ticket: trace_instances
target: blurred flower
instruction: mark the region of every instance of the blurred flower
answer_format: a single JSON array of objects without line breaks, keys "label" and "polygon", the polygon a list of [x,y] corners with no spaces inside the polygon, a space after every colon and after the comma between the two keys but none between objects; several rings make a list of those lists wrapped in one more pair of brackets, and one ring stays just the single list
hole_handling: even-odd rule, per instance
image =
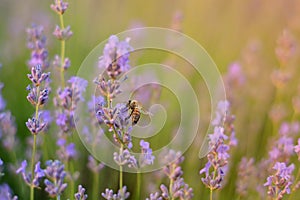
[{"label": "blurred flower", "polygon": [[129,38],[128,38],[124,41],[119,41],[118,37],[114,35],[113,35],[108,39],[108,43],[105,46],[103,51],[103,55],[99,58],[99,68],[105,68],[107,73],[110,78],[114,79],[123,72],[124,72],[128,71],[130,67],[129,62],[129,54],[132,49],[132,48],[129,44]]},{"label": "blurred flower", "polygon": [[296,41],[292,34],[291,34],[289,30],[285,29],[279,37],[277,41],[277,46],[275,50],[276,55],[280,63],[285,64],[295,55],[297,46]]},{"label": "blurred flower", "polygon": [[3,97],[2,96],[2,91],[4,84],[0,82],[0,112],[4,111],[5,107],[6,107],[6,103]]},{"label": "blurred flower", "polygon": [[19,142],[18,138],[16,136],[17,129],[16,128],[15,119],[8,110],[5,112],[0,113],[0,136],[3,147],[9,151],[12,151],[18,149],[17,146]]},{"label": "blurred flower", "polygon": [[0,185],[0,199],[3,200],[18,200],[18,197],[16,196],[12,196],[12,192],[10,188],[7,184],[3,183],[5,184]]},{"label": "blurred flower", "polygon": [[88,162],[87,166],[92,172],[97,174],[97,173],[101,172],[99,171],[104,168],[104,164],[100,163],[99,163],[95,160],[93,156],[89,155],[88,158]]},{"label": "blurred flower", "polygon": [[290,192],[290,187],[292,184],[292,182],[293,178],[292,173],[294,169],[295,168],[293,164],[287,167],[285,163],[279,162],[278,162],[274,165],[273,169],[275,170],[275,173],[267,178],[267,182],[263,185],[266,186],[268,189],[268,195],[273,198],[278,200],[282,199],[285,194],[289,194]]},{"label": "blurred flower", "polygon": [[269,113],[269,115],[273,123],[280,123],[287,115],[287,109],[285,105],[283,104],[274,104],[271,109]]},{"label": "blurred flower", "polygon": [[292,123],[283,122],[280,127],[279,130],[279,134],[282,136],[292,136],[292,137],[298,134],[300,130],[300,126],[299,122],[290,122]]},{"label": "blurred flower", "polygon": [[108,200],[124,200],[129,198],[130,194],[131,193],[127,192],[127,187],[125,186],[121,189],[119,189],[117,194],[115,194],[114,195],[113,190],[107,189],[105,189],[105,193],[101,193],[102,197]]},{"label": "blurred flower", "polygon": [[89,195],[85,194],[85,188],[82,187],[82,185],[79,185],[78,188],[78,192],[74,195],[75,199],[76,200],[85,200],[89,197],[87,196]]},{"label": "blurred flower", "polygon": [[299,162],[300,160],[300,138],[298,139],[298,143],[295,147],[294,145],[294,150],[296,153],[298,157]]},{"label": "blurred flower", "polygon": [[75,144],[73,143],[71,143],[67,144],[67,141],[63,138],[59,138],[56,143],[59,147],[59,151],[58,149],[57,154],[60,160],[67,161],[69,161],[71,159],[75,159],[77,156],[77,152],[75,148]]},{"label": "blurred flower", "polygon": [[[54,57],[53,64],[54,67],[60,68],[61,66],[61,59],[59,55],[55,55]],[[63,64],[63,66],[61,67],[65,68],[63,69],[66,70],[71,66],[71,62],[69,58],[65,58]]]},{"label": "blurred flower", "polygon": [[278,89],[284,88],[288,83],[290,81],[292,77],[290,73],[288,72],[282,71],[284,70],[278,69],[280,70],[274,70],[271,75],[271,79],[274,86]]},{"label": "blurred flower", "polygon": [[255,173],[254,159],[252,158],[249,159],[245,157],[243,157],[238,167],[238,179],[236,183],[236,189],[237,193],[243,197],[246,197],[249,193],[249,189],[252,182],[251,181]]},{"label": "blurred flower", "polygon": [[43,33],[44,29],[42,26],[38,26],[34,24],[31,27],[26,30],[27,34],[27,42],[28,40],[27,47],[32,51],[31,54],[31,58],[28,62],[28,66],[31,68],[32,68],[38,65],[41,65],[41,68],[44,70],[49,67],[48,56],[48,52],[46,48],[46,38],[44,34]]},{"label": "blurred flower", "polygon": [[56,160],[54,161],[50,160],[46,162],[46,169],[44,170],[46,177],[46,178],[44,182],[46,186],[45,190],[49,195],[49,196],[53,198],[57,196],[60,196],[62,192],[66,189],[67,185],[64,181],[66,174],[66,173],[64,170],[64,166],[60,161]]},{"label": "blurred flower", "polygon": [[57,96],[54,99],[54,105],[58,108],[59,108],[57,112],[56,113],[56,123],[60,128],[61,131],[65,133],[69,132],[69,131],[75,127],[74,120],[74,114],[78,104],[80,101],[84,101],[83,94],[84,93],[87,86],[88,82],[82,78],[73,76],[67,82],[71,85],[64,88],[58,88],[57,92]]}]

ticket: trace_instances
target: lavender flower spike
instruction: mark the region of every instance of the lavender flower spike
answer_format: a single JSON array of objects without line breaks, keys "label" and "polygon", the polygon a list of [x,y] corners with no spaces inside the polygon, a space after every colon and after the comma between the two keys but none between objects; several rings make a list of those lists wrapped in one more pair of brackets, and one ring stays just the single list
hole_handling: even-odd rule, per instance
[{"label": "lavender flower spike", "polygon": [[76,200],[86,200],[88,197],[87,193],[86,195],[85,192],[85,188],[81,187],[83,186],[81,185],[78,186],[78,191],[74,196]]},{"label": "lavender flower spike", "polygon": [[28,186],[39,187],[39,183],[40,181],[45,175],[44,171],[40,168],[40,162],[39,162],[35,165],[34,176],[32,180],[32,174],[30,173],[27,174],[26,171],[27,165],[27,161],[25,160],[21,163],[21,167],[16,170],[17,175],[18,174],[21,173],[26,184],[30,185]]},{"label": "lavender flower spike", "polygon": [[150,145],[149,143],[144,141],[145,140],[141,140],[140,142],[141,150],[142,150],[140,159],[139,160],[140,167],[144,167],[144,166],[153,164],[155,158],[156,157],[152,155],[152,148],[151,150]]},{"label": "lavender flower spike", "polygon": [[102,197],[103,197],[108,200],[124,200],[129,198],[130,193],[128,192],[127,191],[127,187],[125,186],[121,189],[119,189],[117,194],[115,194],[114,195],[113,190],[107,189],[105,189],[105,193],[101,193]]},{"label": "lavender flower spike", "polygon": [[66,174],[66,173],[64,170],[64,166],[60,161],[56,160],[54,161],[50,160],[46,162],[47,167],[46,168],[44,171],[47,178],[44,182],[46,186],[45,191],[48,192],[49,196],[52,197],[60,196],[62,192],[66,189],[67,185],[64,181]]}]

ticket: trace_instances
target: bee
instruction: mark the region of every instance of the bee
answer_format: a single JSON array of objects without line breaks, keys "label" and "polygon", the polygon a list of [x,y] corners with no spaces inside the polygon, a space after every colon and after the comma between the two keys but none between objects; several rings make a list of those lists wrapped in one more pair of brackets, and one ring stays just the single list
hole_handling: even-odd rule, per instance
[{"label": "bee", "polygon": [[142,108],[138,101],[136,100],[129,100],[127,104],[128,109],[130,110],[130,114],[129,117],[131,117],[132,121],[132,125],[136,125],[140,118],[141,114]]}]

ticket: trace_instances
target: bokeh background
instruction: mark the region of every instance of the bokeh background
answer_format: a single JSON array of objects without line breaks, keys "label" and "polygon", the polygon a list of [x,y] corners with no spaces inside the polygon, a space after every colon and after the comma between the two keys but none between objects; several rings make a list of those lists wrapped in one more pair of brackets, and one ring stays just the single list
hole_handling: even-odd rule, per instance
[{"label": "bokeh background", "polygon": [[[225,187],[217,194],[217,199],[233,199],[237,198],[236,190],[237,166],[243,156],[253,157],[258,161],[266,155],[269,138],[275,135],[271,111],[277,100],[283,106],[285,114],[281,116],[280,122],[300,119],[293,115],[292,98],[297,94],[299,74],[299,51],[298,47],[300,36],[300,0],[294,0],[213,0],[209,1],[193,0],[188,1],[178,0],[127,1],[123,0],[91,0],[87,1],[69,1],[69,8],[64,16],[66,26],[70,25],[74,34],[72,38],[67,41],[66,54],[71,60],[72,64],[67,76],[75,75],[82,61],[97,44],[110,36],[130,28],[149,26],[170,28],[181,31],[194,39],[204,47],[215,62],[222,74],[226,74],[229,66],[234,62],[240,62],[244,78],[244,84],[228,88],[228,93],[232,99],[232,112],[236,117],[235,125],[239,145],[232,151],[231,169]],[[59,43],[52,35],[55,25],[59,23],[58,18],[50,8],[52,1],[24,0],[1,0],[0,7],[0,62],[3,66],[0,70],[0,80],[4,83],[3,96],[7,102],[7,107],[15,117],[18,130],[17,134],[25,145],[25,138],[31,136],[24,123],[34,110],[26,99],[27,92],[25,89],[29,82],[25,75],[29,72],[26,62],[29,58],[30,52],[26,47],[26,28],[33,23],[44,26],[44,33],[46,34],[50,60],[59,52]],[[280,90],[281,98],[276,100],[275,93],[276,88],[272,82],[271,73],[281,67],[275,52],[279,37],[283,34],[285,29],[288,33],[295,48],[294,55],[286,68],[292,75],[287,86]],[[199,171],[207,160],[198,158],[199,140],[203,139],[202,129],[198,131],[200,135],[185,155],[186,159],[183,165],[185,181],[194,189],[196,200],[202,195],[208,195],[208,191],[201,182]],[[199,90],[199,97],[208,95],[203,81],[190,70],[173,61],[174,67],[186,74],[195,88]],[[115,170],[105,169],[101,174],[99,193],[107,187],[116,187],[118,174]],[[144,52],[140,59],[135,59],[135,65],[152,59],[168,64],[168,55]],[[9,180],[2,178],[12,185],[16,195],[24,192],[16,185],[23,184],[15,177]],[[207,126],[209,110],[206,105],[207,101],[200,101],[201,107],[204,112],[203,127]],[[134,180],[129,173],[125,179],[130,191],[134,186]],[[91,174],[87,173],[81,181],[85,185],[92,185],[89,181]],[[81,159],[86,158],[87,153],[78,139],[78,145],[83,155]],[[146,174],[144,180],[145,188],[151,180],[146,178],[152,174]],[[169,134],[173,131],[171,124],[165,130]],[[5,152],[1,149],[0,155],[5,158]],[[142,195],[146,196],[149,192],[145,189]],[[84,170],[85,165],[81,165],[78,170]],[[163,95],[164,101],[168,100],[167,95]],[[55,157],[55,148],[51,151]],[[253,197],[258,197],[253,190]],[[154,147],[160,145],[151,143]],[[58,72],[51,70],[54,75]],[[175,101],[169,103],[176,105]]]}]

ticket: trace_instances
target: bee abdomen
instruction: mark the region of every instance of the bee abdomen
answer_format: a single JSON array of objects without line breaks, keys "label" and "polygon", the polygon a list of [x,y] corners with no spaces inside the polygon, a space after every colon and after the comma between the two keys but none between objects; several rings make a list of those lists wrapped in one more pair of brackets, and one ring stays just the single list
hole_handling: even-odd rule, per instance
[{"label": "bee abdomen", "polygon": [[136,109],[135,109],[132,114],[132,125],[138,124],[136,123],[139,121],[140,117],[140,111]]}]

